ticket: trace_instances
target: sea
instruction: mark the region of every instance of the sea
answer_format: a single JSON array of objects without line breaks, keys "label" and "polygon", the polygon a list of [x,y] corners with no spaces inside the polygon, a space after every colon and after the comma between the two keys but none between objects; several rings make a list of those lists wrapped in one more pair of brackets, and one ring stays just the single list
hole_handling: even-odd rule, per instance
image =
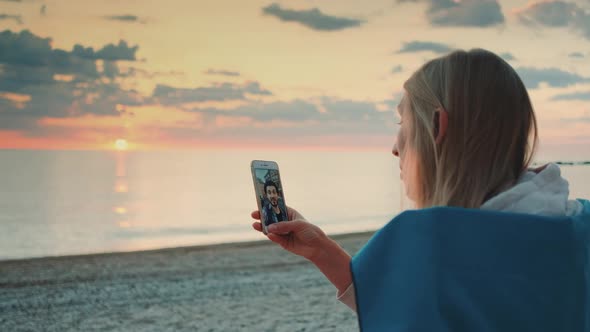
[{"label": "sea", "polygon": [[[174,151],[61,151],[1,150],[0,156],[0,260],[140,250],[258,240],[264,239],[263,235],[252,229],[250,213],[257,209],[250,164],[252,160],[275,160],[279,165],[285,202],[299,211],[309,220],[330,234],[377,230],[404,209],[414,208],[405,195],[399,175],[398,160],[389,151],[263,150],[209,150]],[[576,163],[561,165],[563,176],[570,181],[570,197],[590,198],[590,165]]]}]

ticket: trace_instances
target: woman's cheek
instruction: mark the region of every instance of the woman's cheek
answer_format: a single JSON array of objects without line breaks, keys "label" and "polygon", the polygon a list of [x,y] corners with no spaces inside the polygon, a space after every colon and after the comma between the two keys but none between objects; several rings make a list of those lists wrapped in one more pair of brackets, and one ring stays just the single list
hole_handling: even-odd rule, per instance
[{"label": "woman's cheek", "polygon": [[407,152],[404,159],[403,168],[403,181],[405,182],[407,195],[410,199],[415,201],[417,198],[416,196],[418,188],[418,167],[415,154],[409,151],[405,151]]}]

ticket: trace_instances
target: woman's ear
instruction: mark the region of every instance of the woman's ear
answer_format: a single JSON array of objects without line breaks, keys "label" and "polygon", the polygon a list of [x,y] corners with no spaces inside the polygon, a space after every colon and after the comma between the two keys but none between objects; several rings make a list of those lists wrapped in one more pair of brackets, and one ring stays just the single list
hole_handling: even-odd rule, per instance
[{"label": "woman's ear", "polygon": [[448,113],[441,107],[440,107],[436,109],[434,116],[434,126],[435,130],[434,134],[436,138],[436,143],[437,145],[441,143],[446,133],[446,130],[448,126]]}]

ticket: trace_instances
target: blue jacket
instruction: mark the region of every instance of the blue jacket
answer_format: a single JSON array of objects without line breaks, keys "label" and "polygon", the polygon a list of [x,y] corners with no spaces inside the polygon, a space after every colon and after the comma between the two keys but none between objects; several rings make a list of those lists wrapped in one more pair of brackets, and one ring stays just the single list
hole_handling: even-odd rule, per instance
[{"label": "blue jacket", "polygon": [[445,207],[440,207],[403,212],[375,234],[360,252],[352,258],[351,267],[355,288],[360,331],[391,331],[402,332],[439,331],[467,332],[510,331],[579,331],[590,332],[590,201],[581,200],[585,211],[574,217],[547,217],[524,214]]}]

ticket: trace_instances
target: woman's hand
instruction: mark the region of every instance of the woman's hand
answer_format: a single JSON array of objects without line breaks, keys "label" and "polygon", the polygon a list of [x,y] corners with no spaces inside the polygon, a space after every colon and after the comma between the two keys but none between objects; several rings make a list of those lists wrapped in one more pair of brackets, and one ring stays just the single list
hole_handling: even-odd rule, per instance
[{"label": "woman's hand", "polygon": [[[327,243],[328,238],[320,228],[306,221],[302,215],[294,209],[287,207],[289,221],[276,223],[269,226],[267,235],[270,240],[282,246],[285,250],[313,261],[321,253],[323,248]],[[252,226],[257,231],[262,231],[262,226],[260,222],[254,222]],[[260,220],[260,215],[259,211],[255,211],[250,215],[255,219]]]},{"label": "woman's hand", "polygon": [[[330,238],[318,227],[306,221],[303,216],[293,209],[288,207],[288,213],[289,221],[274,223],[268,227],[268,238],[290,252],[308,259],[320,269],[320,270],[338,290],[340,294],[346,290],[352,282],[352,277],[350,269],[350,264],[351,258],[346,251]],[[252,226],[256,230],[262,232],[262,227],[260,222],[254,222]],[[255,219],[260,220],[260,215],[258,211],[255,211],[250,214]]]}]

